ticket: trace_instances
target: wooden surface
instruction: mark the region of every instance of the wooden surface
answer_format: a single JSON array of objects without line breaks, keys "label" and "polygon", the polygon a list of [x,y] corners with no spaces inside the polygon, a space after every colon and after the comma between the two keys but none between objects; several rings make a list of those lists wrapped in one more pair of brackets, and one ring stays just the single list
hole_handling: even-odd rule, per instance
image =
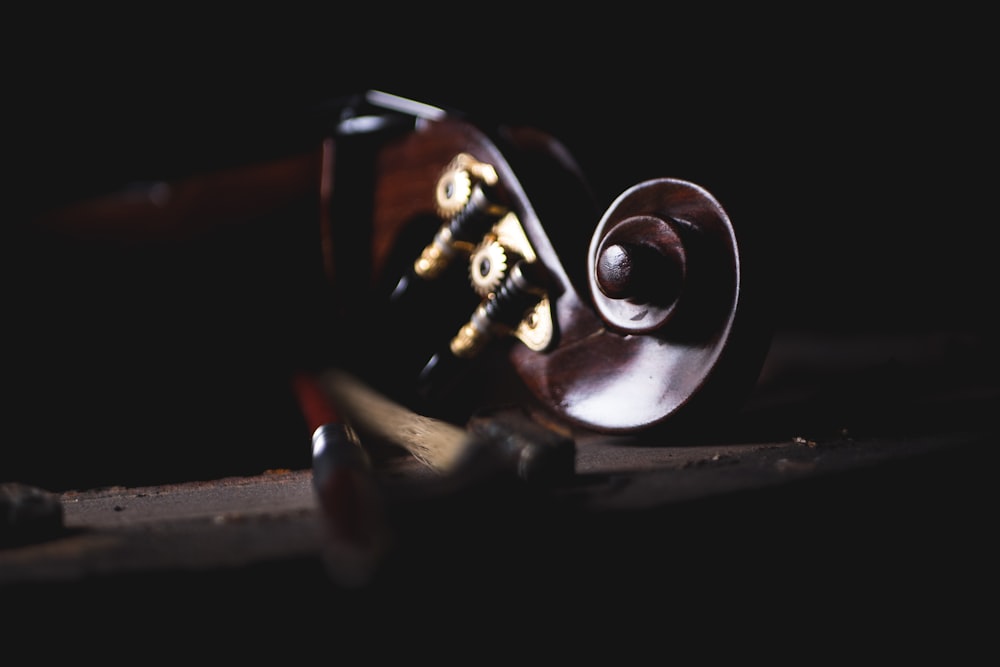
[{"label": "wooden surface", "polygon": [[997,384],[996,357],[978,334],[836,335],[797,333],[777,337],[756,390],[745,410],[709,438],[670,443],[591,434],[578,437],[575,478],[552,488],[535,488],[510,478],[456,486],[442,485],[421,466],[403,458],[383,471],[387,479],[418,483],[388,485],[393,546],[376,577],[360,589],[342,587],[328,578],[321,559],[321,536],[309,470],[283,470],[157,486],[117,486],[61,492],[65,530],[47,540],[0,550],[0,589],[9,608],[144,607],[151,614],[179,607],[191,618],[223,617],[262,624],[322,618],[351,627],[354,620],[407,626],[424,614],[429,600],[448,610],[445,617],[498,613],[497,605],[528,605],[521,613],[536,622],[552,614],[574,623],[595,623],[612,608],[621,620],[687,622],[706,616],[753,624],[764,607],[783,623],[832,623],[846,607],[855,621],[895,628],[975,626],[978,620],[965,599],[993,591]]}]

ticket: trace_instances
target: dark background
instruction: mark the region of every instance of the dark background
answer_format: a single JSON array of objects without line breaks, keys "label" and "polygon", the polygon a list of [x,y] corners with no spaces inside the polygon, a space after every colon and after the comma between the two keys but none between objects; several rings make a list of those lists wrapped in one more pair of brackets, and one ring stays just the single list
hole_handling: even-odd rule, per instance
[{"label": "dark background", "polygon": [[26,27],[6,87],[10,202],[16,221],[7,248],[8,391],[13,455],[0,476],[56,485],[238,473],[308,464],[308,451],[279,448],[296,429],[295,408],[279,373],[311,333],[310,273],[280,239],[259,230],[202,244],[136,249],[39,238],[29,225],[35,213],[138,181],[182,176],[279,157],[312,145],[312,110],[325,100],[373,88],[512,124],[527,124],[549,131],[575,155],[603,207],[632,183],[664,175],[695,181],[716,195],[736,225],[766,238],[767,261],[776,277],[773,298],[776,328],[848,335],[882,332],[990,331],[993,305],[993,129],[987,125],[991,78],[975,18],[885,15],[681,17],[668,8],[659,18],[626,12],[586,25],[511,14],[486,19],[334,16],[211,22],[170,14],[118,18],[119,24],[67,16]]}]

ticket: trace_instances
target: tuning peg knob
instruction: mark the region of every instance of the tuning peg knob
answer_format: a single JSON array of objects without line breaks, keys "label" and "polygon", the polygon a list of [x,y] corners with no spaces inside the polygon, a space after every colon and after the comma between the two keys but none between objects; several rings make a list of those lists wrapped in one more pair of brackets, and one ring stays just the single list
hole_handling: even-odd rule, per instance
[{"label": "tuning peg knob", "polygon": [[627,219],[617,224],[605,238],[598,252],[595,271],[596,283],[601,292],[610,299],[626,299],[636,304],[651,303],[666,306],[674,302],[679,294],[683,282],[685,266],[685,253],[680,239],[667,222],[653,217],[642,216]]},{"label": "tuning peg knob", "polygon": [[670,221],[652,215],[636,215],[616,222],[605,229],[593,256],[592,284],[597,288],[594,292],[603,317],[613,328],[632,333],[646,332],[664,325],[683,290],[687,261],[687,255],[681,239]]}]

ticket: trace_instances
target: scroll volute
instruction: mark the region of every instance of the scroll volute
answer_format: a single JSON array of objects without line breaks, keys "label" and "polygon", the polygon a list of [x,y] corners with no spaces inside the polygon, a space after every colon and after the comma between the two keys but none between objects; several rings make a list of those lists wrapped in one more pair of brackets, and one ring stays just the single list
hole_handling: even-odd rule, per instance
[{"label": "scroll volute", "polygon": [[571,421],[597,431],[627,433],[673,424],[689,423],[707,415],[720,415],[736,407],[756,380],[769,340],[762,307],[761,285],[748,277],[734,227],[720,203],[706,189],[687,181],[665,178],[638,183],[619,196],[600,220],[589,244],[587,275],[591,303],[603,326],[598,333],[543,355],[530,355],[516,349],[513,356],[524,377],[536,379],[532,390]]}]

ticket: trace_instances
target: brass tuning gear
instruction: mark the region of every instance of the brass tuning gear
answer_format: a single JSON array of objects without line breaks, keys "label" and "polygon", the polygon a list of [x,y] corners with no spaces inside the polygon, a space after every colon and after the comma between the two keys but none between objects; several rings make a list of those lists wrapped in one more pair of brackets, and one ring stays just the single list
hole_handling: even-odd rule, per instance
[{"label": "brass tuning gear", "polygon": [[486,297],[495,291],[501,283],[508,268],[508,262],[507,251],[494,235],[488,235],[470,257],[469,275],[471,284],[479,296]]},{"label": "brass tuning gear", "polygon": [[479,161],[467,153],[459,153],[447,166],[438,180],[435,192],[435,203],[438,214],[445,219],[452,218],[468,205],[472,197],[473,183],[479,183],[488,188],[496,187],[499,179],[495,170],[491,165]]},{"label": "brass tuning gear", "polygon": [[498,175],[493,166],[478,160],[468,153],[459,153],[451,160],[438,179],[435,189],[435,210],[443,220],[431,243],[426,246],[414,265],[415,274],[424,279],[436,279],[459,255],[469,258],[468,275],[472,288],[481,298],[481,304],[452,340],[450,345],[451,353],[460,358],[474,358],[489,341],[501,335],[513,335],[534,351],[546,349],[555,339],[555,325],[546,288],[548,282],[547,271],[540,263],[517,215],[505,205]]},{"label": "brass tuning gear", "polygon": [[477,356],[486,344],[495,337],[516,332],[526,319],[531,319],[530,313],[545,296],[545,285],[548,281],[541,263],[519,260],[503,277],[498,287],[483,300],[470,319],[460,330],[450,343],[451,352],[458,358],[471,358]]},{"label": "brass tuning gear", "polygon": [[438,180],[435,190],[435,209],[443,221],[430,244],[426,246],[414,265],[415,274],[425,279],[435,279],[458,255],[468,256],[475,248],[477,242],[508,210],[501,202],[497,186],[499,179],[495,170],[491,165],[479,161],[467,153],[459,153],[447,166]]},{"label": "brass tuning gear", "polygon": [[469,275],[472,286],[483,299],[481,305],[451,343],[452,352],[459,357],[474,357],[487,341],[503,334],[511,334],[531,349],[538,351],[546,349],[554,341],[555,327],[547,291],[547,274],[540,262],[519,220],[513,212],[509,212],[497,222],[469,257]]}]

